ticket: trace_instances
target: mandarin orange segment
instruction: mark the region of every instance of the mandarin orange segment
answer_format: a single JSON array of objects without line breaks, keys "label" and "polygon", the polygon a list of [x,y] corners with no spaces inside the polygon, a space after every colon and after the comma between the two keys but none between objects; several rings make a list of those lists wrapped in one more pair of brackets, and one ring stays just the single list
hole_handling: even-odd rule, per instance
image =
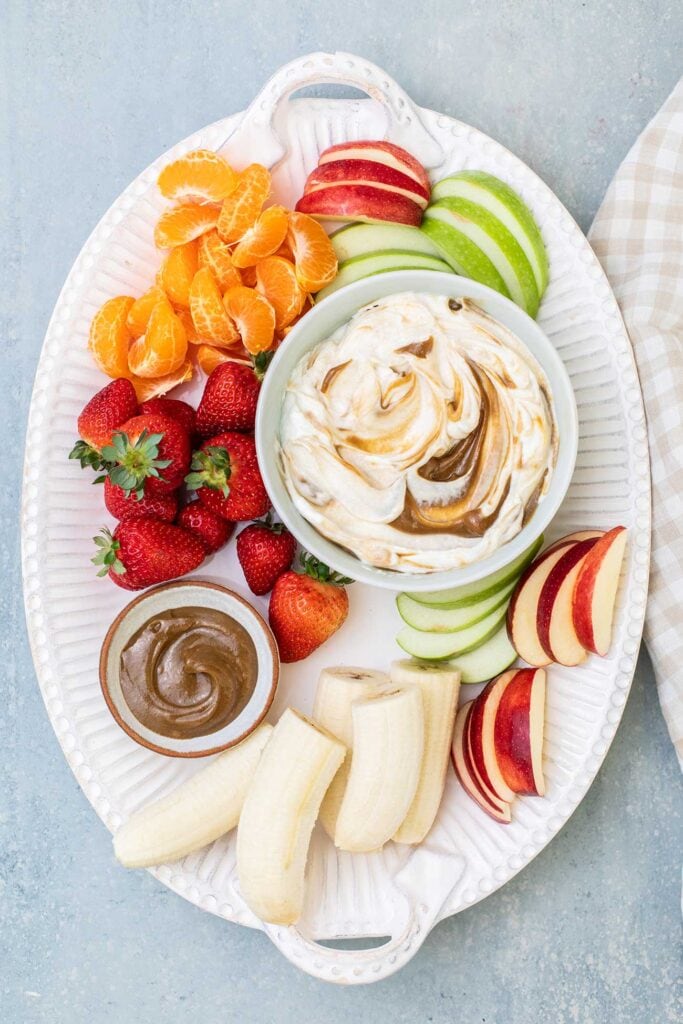
[{"label": "mandarin orange segment", "polygon": [[275,255],[288,260],[293,263],[294,261],[294,254],[286,236],[283,242],[274,254]]},{"label": "mandarin orange segment", "polygon": [[222,292],[241,283],[241,276],[233,264],[230,248],[221,239],[217,231],[214,229],[202,235],[198,243],[198,261],[200,267],[208,266],[212,272]]},{"label": "mandarin orange segment", "polygon": [[185,329],[188,345],[197,346],[206,343],[206,339],[199,335],[197,331],[189,309],[181,309],[176,311],[179,318]]},{"label": "mandarin orange segment", "polygon": [[256,271],[256,266],[251,266],[242,269],[240,272],[241,282],[236,282],[242,284],[250,288],[256,287],[257,278]]},{"label": "mandarin orange segment", "polygon": [[154,379],[146,379],[134,377],[131,378],[139,404],[151,399],[167,393],[175,387],[192,379],[194,371],[191,361],[188,359],[175,371],[162,377]]},{"label": "mandarin orange segment", "polygon": [[307,295],[300,313],[293,319],[291,323],[280,332],[280,340],[284,339],[292,329],[303,317],[308,311],[312,308],[313,304],[309,295]]},{"label": "mandarin orange segment", "polygon": [[259,164],[250,164],[240,175],[236,187],[224,201],[217,224],[217,230],[223,241],[230,243],[238,242],[256,220],[270,192],[271,176],[267,169]]},{"label": "mandarin orange segment", "polygon": [[145,333],[153,308],[159,301],[166,300],[167,296],[162,288],[158,285],[154,285],[133,302],[127,317],[127,326],[133,338],[137,338]]},{"label": "mandarin orange segment", "polygon": [[258,261],[275,253],[286,237],[288,224],[288,212],[283,206],[273,206],[266,209],[260,214],[252,227],[248,229],[234,249],[232,255],[234,265],[240,269],[255,265]]},{"label": "mandarin orange segment", "polygon": [[290,212],[287,240],[293,252],[297,277],[303,289],[308,292],[316,292],[331,282],[337,274],[337,258],[331,242],[323,227],[315,220],[307,215],[299,212]]},{"label": "mandarin orange segment", "polygon": [[128,353],[128,361],[130,370],[135,376],[145,378],[159,378],[173,373],[179,369],[185,361],[187,352],[187,337],[182,322],[172,308],[168,300],[164,299],[157,304],[152,311],[145,334],[133,342]]},{"label": "mandarin orange segment", "polygon": [[88,346],[96,364],[101,371],[113,378],[130,376],[128,364],[128,350],[132,338],[126,320],[135,300],[129,296],[118,296],[105,302],[95,315],[91,323]]},{"label": "mandarin orange segment", "polygon": [[259,292],[265,296],[275,310],[275,329],[280,334],[301,312],[306,296],[297,279],[294,265],[283,257],[271,256],[260,261],[256,267],[256,286]]},{"label": "mandarin orange segment", "polygon": [[206,231],[216,226],[221,210],[220,206],[204,205],[189,203],[183,203],[164,212],[156,225],[154,235],[156,245],[160,248],[171,248],[185,244],[197,238]]},{"label": "mandarin orange segment", "polygon": [[198,267],[198,243],[196,239],[171,250],[164,260],[159,272],[158,281],[168,297],[174,305],[189,308],[189,293],[191,284]]},{"label": "mandarin orange segment", "polygon": [[199,336],[204,340],[220,347],[228,347],[239,340],[239,334],[225,307],[217,281],[208,267],[201,267],[195,275],[190,290],[190,309],[195,328]]},{"label": "mandarin orange segment", "polygon": [[220,364],[226,362],[236,362],[248,365],[251,365],[251,359],[244,349],[240,352],[239,349],[220,349],[214,346],[206,345],[200,345],[194,351],[197,364],[204,373],[208,375]]},{"label": "mandarin orange segment", "polygon": [[226,309],[239,330],[244,347],[253,355],[271,348],[274,342],[275,322],[275,311],[267,299],[258,292],[245,286],[238,286],[228,290],[223,297]]},{"label": "mandarin orange segment", "polygon": [[213,151],[202,149],[189,152],[183,157],[167,165],[161,172],[158,179],[158,185],[163,195],[170,200],[192,200],[202,203],[217,203],[222,201],[233,189],[237,183],[237,174],[225,160]]}]

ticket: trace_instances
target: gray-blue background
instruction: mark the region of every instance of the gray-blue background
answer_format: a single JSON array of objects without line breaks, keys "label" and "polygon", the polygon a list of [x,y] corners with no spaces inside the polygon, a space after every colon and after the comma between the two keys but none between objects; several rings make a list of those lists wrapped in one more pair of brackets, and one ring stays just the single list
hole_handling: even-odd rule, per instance
[{"label": "gray-blue background", "polygon": [[0,160],[0,299],[2,483],[0,487],[0,605],[2,614],[0,696],[0,1018],[3,1024],[137,1022],[403,1022],[649,1024],[676,1020],[675,984],[680,976],[680,780],[657,702],[651,668],[643,654],[620,731],[590,794],[552,845],[525,871],[490,899],[437,927],[416,959],[396,977],[374,987],[343,991],[315,982],[286,963],[263,936],[203,914],[141,872],[127,873],[113,862],[110,840],[68,771],[45,715],[26,642],[20,587],[17,517],[24,426],[34,370],[47,321],[69,267],[93,226],[125,185],[160,152],[198,127],[244,107],[276,66],[310,49],[348,49],[383,65],[419,103],[458,116],[499,139],[539,171],[586,229],[614,170],[682,71],[683,19],[676,0],[659,2],[395,0],[391,3],[278,1],[226,3],[192,0],[103,2],[0,1]]}]

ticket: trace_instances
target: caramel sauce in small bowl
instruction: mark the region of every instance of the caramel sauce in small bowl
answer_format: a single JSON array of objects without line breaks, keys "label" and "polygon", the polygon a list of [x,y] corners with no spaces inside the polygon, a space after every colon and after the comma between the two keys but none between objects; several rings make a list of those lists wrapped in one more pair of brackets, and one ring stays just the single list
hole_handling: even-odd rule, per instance
[{"label": "caramel sauce in small bowl", "polygon": [[200,757],[216,753],[240,742],[263,720],[273,701],[279,676],[279,660],[275,640],[266,622],[248,602],[228,589],[212,583],[192,580],[168,584],[141,594],[124,608],[109,628],[102,647],[100,659],[100,680],[104,698],[115,720],[132,739],[155,752],[176,757]]}]

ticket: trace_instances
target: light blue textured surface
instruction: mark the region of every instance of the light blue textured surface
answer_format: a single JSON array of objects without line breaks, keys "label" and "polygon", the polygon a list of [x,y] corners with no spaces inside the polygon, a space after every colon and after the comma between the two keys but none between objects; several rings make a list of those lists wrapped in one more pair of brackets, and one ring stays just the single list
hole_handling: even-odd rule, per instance
[{"label": "light blue textured surface", "polygon": [[34,370],[48,318],[68,269],[92,227],[124,186],[161,151],[196,128],[244,107],[276,66],[308,50],[340,48],[365,55],[388,70],[417,102],[460,117],[501,140],[543,176],[586,229],[618,163],[680,74],[683,28],[680,6],[672,2],[471,2],[394,0],[393,4],[281,2],[63,2],[7,0],[0,7],[0,196],[0,224],[3,480],[0,496],[0,649],[2,657],[0,724],[0,1020],[5,1024],[137,1024],[141,1022],[393,1022],[648,1024],[679,1020],[681,784],[659,709],[649,660],[642,656],[632,694],[612,750],[585,801],[549,849],[499,893],[436,928],[415,960],[399,975],[377,986],[344,991],[315,982],[286,963],[262,934],[232,926],[195,909],[142,872],[127,872],[114,865],[109,838],[67,768],[45,714],[26,642],[20,587],[17,523],[23,434]]}]

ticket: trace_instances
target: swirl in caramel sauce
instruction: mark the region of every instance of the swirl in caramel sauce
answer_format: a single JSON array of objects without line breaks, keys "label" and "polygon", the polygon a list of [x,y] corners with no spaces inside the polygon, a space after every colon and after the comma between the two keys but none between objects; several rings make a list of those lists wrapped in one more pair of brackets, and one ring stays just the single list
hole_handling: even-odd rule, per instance
[{"label": "swirl in caramel sauce", "polygon": [[369,306],[303,358],[289,380],[283,406],[280,436],[282,469],[287,489],[299,512],[321,532],[372,565],[414,572],[455,568],[485,557],[520,531],[547,490],[556,457],[557,439],[550,388],[541,368],[519,338],[468,300],[403,292]]},{"label": "swirl in caramel sauce", "polygon": [[216,732],[234,720],[246,706],[255,689],[258,673],[257,653],[252,638],[244,627],[226,613],[205,607],[185,607],[161,612],[146,622],[128,641],[122,651],[120,661],[120,680],[123,696],[132,713],[141,724],[163,736],[182,739],[203,736]]}]

